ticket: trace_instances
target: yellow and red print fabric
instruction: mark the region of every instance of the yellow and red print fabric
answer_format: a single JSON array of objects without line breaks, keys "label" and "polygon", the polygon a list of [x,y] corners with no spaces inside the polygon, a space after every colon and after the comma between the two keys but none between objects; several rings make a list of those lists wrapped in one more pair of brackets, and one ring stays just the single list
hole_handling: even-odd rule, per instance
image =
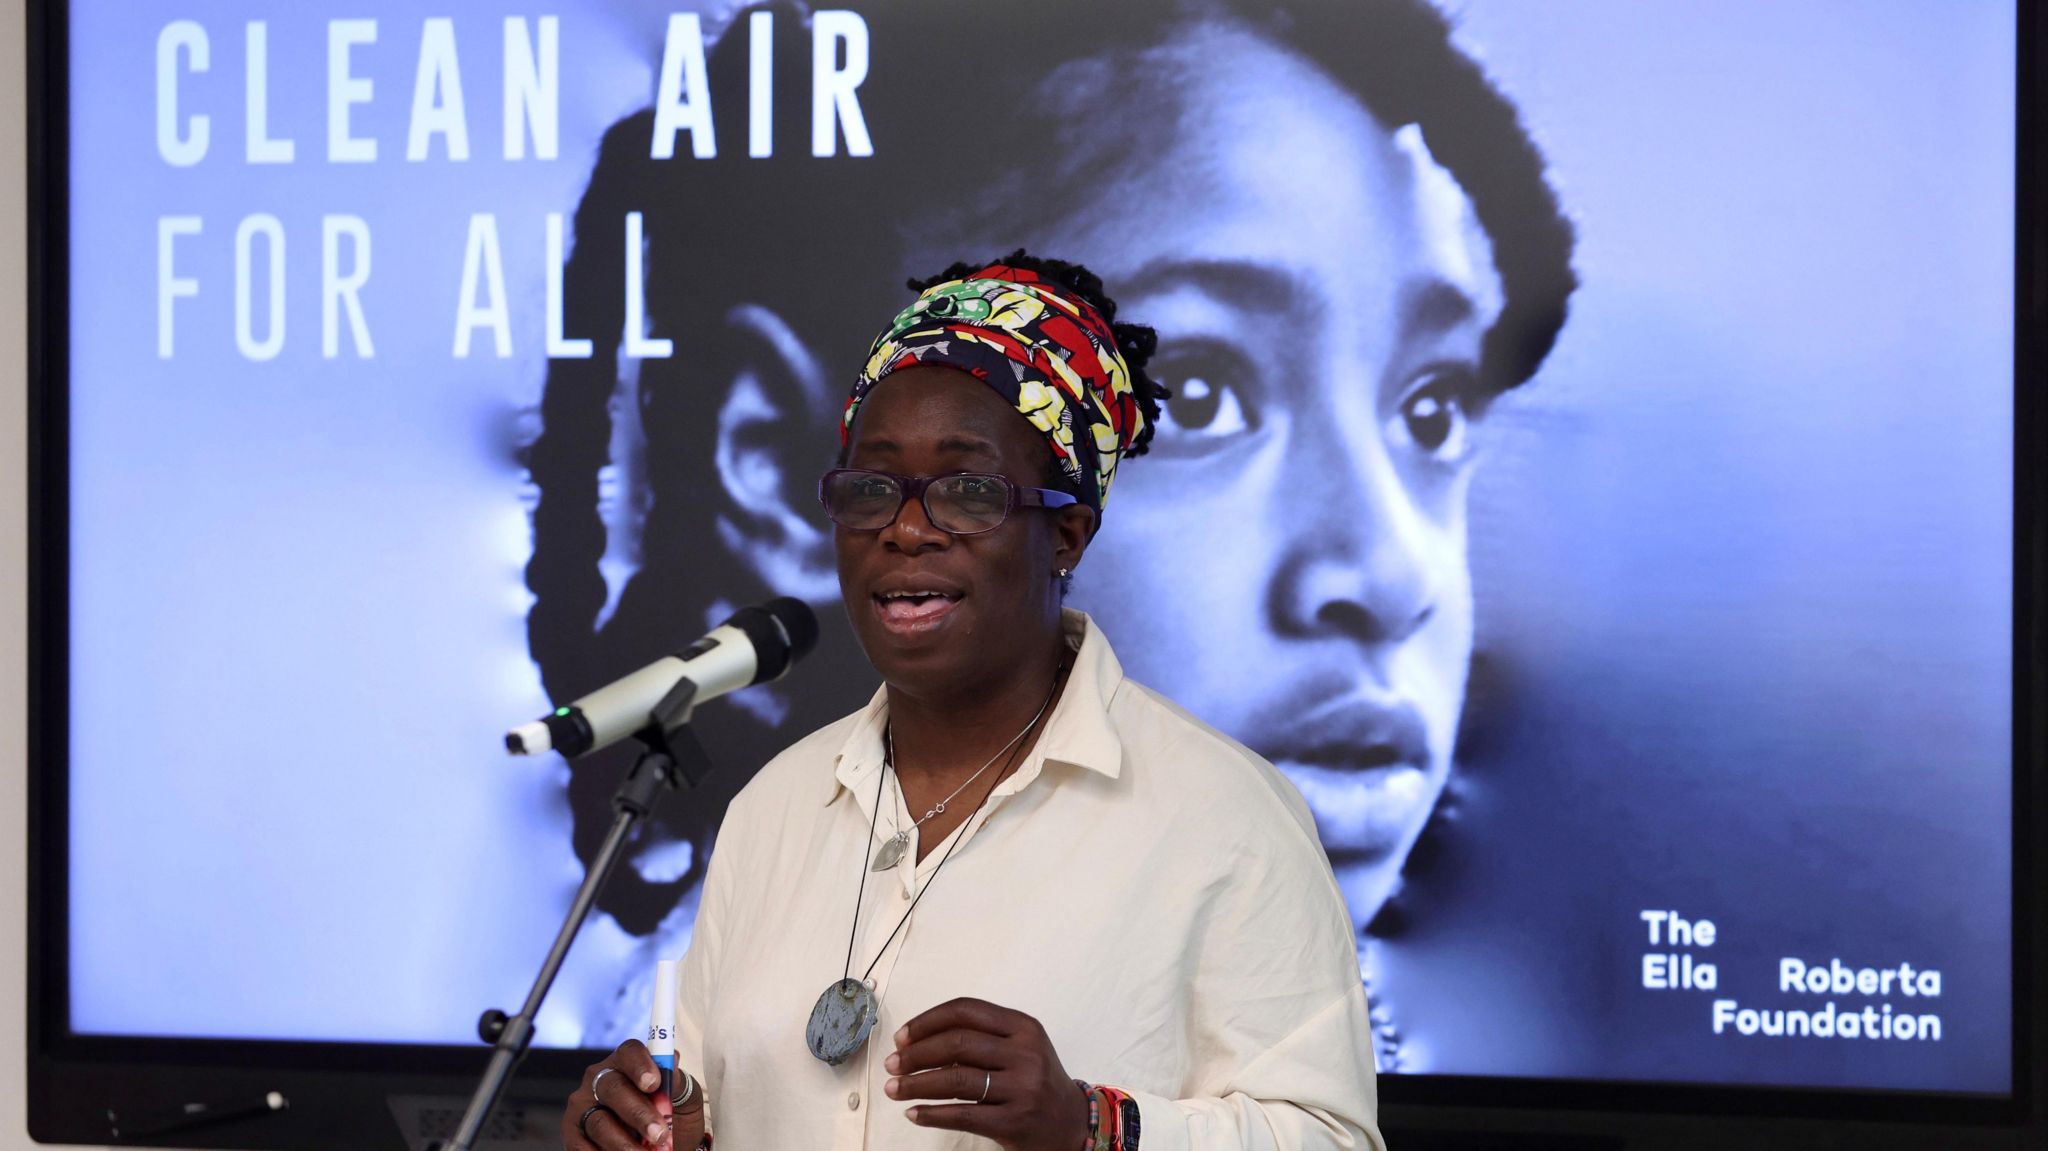
[{"label": "yellow and red print fabric", "polygon": [[1048,441],[1057,464],[1091,506],[1101,510],[1121,456],[1134,444],[1144,425],[1129,374],[1109,323],[1089,304],[1028,270],[995,263],[964,278],[928,287],[874,342],[844,410],[841,428],[842,445],[849,440],[856,411],[878,381],[895,371],[918,364],[939,364],[964,370],[1002,393]]}]

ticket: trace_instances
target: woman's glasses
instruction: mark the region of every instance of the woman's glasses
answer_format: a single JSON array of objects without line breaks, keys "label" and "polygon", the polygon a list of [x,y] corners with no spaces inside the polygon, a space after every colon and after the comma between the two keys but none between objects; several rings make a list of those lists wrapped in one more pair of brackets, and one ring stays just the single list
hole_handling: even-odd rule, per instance
[{"label": "woman's glasses", "polygon": [[856,531],[877,531],[894,522],[908,499],[920,497],[929,522],[939,530],[956,535],[977,534],[995,529],[1018,507],[1060,508],[1079,502],[1073,495],[1055,490],[1020,486],[1001,475],[973,473],[913,477],[863,469],[839,468],[826,472],[819,482],[819,497],[829,517],[839,526]]}]

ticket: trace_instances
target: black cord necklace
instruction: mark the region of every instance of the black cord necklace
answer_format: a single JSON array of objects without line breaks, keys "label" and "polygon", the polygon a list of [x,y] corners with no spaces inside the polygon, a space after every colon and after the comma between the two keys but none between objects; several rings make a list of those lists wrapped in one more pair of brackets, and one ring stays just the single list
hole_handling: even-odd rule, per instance
[{"label": "black cord necklace", "polygon": [[[825,989],[815,1003],[806,1030],[806,1045],[816,1058],[835,1066],[844,1062],[864,1046],[878,1017],[878,1002],[867,980],[966,834],[966,828],[1002,780],[1000,773],[953,835],[951,843],[859,979],[850,977],[851,961],[857,936],[866,875],[872,868],[862,868],[842,978]],[[872,843],[878,824],[882,787],[893,765],[893,741],[886,742],[891,749],[879,774],[868,843]],[[1056,671],[1054,683],[1038,714],[1041,720],[1060,685],[1064,666]]]}]

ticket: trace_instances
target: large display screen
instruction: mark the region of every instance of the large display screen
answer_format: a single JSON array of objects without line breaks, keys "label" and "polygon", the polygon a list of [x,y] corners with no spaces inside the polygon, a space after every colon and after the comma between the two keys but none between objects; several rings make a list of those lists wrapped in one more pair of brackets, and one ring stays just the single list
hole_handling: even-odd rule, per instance
[{"label": "large display screen", "polygon": [[702,790],[668,799],[601,903],[541,1018],[543,1044],[608,1047],[644,1028],[654,963],[687,947],[698,884],[726,802],[780,746],[863,703],[877,686],[845,623],[816,485],[867,342],[911,296],[903,281],[1026,247],[1097,271],[1127,318],[1159,329],[1153,372],[1175,390],[1151,454],[1129,462],[1072,590],[1134,676],[1273,760],[1304,793],[1356,924],[1383,1072],[2005,1094],[2012,1086],[2015,5],[1461,0],[1452,18],[1422,0],[991,5],[909,0],[821,7],[582,2],[74,2],[69,66],[69,958],[71,1030],[89,1035],[464,1044],[482,1007],[516,1006],[596,845],[628,756],[509,759],[504,730],[688,642],[747,602],[793,594],[819,607],[826,637],[794,675],[698,713],[717,771]]}]

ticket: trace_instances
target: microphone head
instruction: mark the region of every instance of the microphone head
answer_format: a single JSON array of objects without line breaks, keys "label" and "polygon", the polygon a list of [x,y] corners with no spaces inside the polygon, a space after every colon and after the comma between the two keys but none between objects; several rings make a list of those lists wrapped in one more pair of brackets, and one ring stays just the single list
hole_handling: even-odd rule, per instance
[{"label": "microphone head", "polygon": [[819,623],[813,610],[805,601],[792,597],[778,597],[764,605],[766,611],[780,623],[789,643],[791,662],[806,656],[815,648],[819,635]]},{"label": "microphone head", "polygon": [[779,597],[762,606],[740,609],[727,623],[747,635],[755,651],[756,671],[751,683],[757,684],[780,678],[794,662],[814,649],[818,636],[818,625],[815,615],[805,602],[791,597]]}]

